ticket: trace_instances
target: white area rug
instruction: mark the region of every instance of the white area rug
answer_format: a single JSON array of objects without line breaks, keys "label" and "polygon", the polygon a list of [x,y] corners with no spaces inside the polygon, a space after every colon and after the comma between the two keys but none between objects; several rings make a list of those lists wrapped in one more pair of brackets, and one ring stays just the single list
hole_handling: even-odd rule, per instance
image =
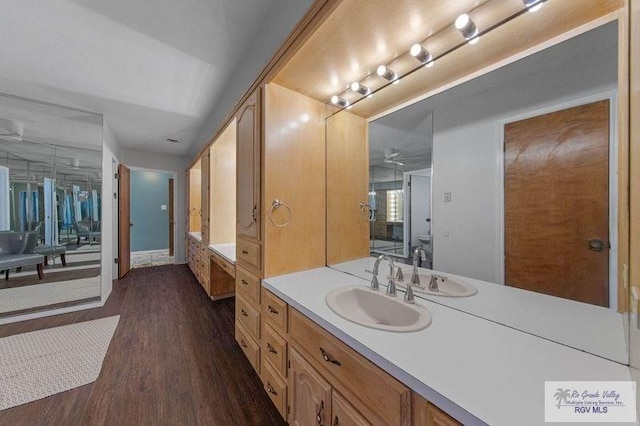
[{"label": "white area rug", "polygon": [[36,307],[46,306],[78,300],[87,299],[101,296],[101,282],[100,275],[96,277],[27,286],[4,289],[0,289],[0,313],[4,313],[18,311]]},{"label": "white area rug", "polygon": [[11,336],[0,339],[0,411],[94,382],[98,378],[104,358],[119,321],[119,315],[111,317]]}]

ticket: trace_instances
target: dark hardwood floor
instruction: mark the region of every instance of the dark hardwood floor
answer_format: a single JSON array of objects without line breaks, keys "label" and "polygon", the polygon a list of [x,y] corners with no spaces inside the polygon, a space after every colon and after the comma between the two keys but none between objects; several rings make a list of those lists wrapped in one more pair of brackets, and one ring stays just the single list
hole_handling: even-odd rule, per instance
[{"label": "dark hardwood floor", "polygon": [[0,412],[0,425],[280,425],[284,422],[264,391],[260,381],[234,339],[234,298],[211,302],[185,265],[172,265],[132,270],[124,279],[115,283],[113,292],[104,307],[24,322],[0,326],[0,337],[120,314],[120,321],[106,356],[100,376],[94,383],[27,404]]}]

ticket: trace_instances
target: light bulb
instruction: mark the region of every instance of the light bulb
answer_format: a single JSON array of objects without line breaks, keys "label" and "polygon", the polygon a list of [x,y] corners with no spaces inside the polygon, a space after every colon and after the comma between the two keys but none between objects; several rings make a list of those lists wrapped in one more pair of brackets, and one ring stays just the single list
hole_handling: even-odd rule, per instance
[{"label": "light bulb", "polygon": [[353,82],[350,87],[352,91],[356,92],[364,96],[365,96],[369,95],[370,91],[368,87],[363,85],[358,82]]},{"label": "light bulb", "polygon": [[471,18],[467,14],[463,14],[457,17],[455,22],[455,26],[463,36],[464,38],[468,40],[472,39],[477,36],[478,30],[475,24]]},{"label": "light bulb", "polygon": [[432,57],[430,53],[421,45],[417,43],[412,46],[410,50],[410,54],[421,62],[424,63],[431,61]]},{"label": "light bulb", "polygon": [[393,81],[397,79],[397,74],[392,70],[383,65],[380,65],[377,69],[377,75],[389,81]]}]

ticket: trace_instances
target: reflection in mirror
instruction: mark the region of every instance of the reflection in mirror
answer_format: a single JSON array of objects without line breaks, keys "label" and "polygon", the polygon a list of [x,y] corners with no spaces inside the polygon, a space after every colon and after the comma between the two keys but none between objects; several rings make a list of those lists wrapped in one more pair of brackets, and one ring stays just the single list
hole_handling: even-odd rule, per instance
[{"label": "reflection in mirror", "polygon": [[100,257],[102,154],[102,116],[9,96],[0,96],[0,269],[3,278],[0,282],[0,317],[96,301],[100,299]]},{"label": "reflection in mirror", "polygon": [[370,251],[376,254],[386,254],[403,259],[408,263],[411,250],[419,246],[425,247],[428,257],[424,266],[431,266],[431,207],[431,154],[432,116],[420,109],[416,114],[411,114],[411,107],[401,113],[391,114],[369,124],[369,189]]},{"label": "reflection in mirror", "polygon": [[[429,254],[420,273],[428,280],[435,274],[478,291],[469,297],[444,297],[445,293],[417,289],[418,296],[628,365],[627,319],[624,308],[628,295],[618,283],[618,144],[617,140],[618,34],[617,22],[611,22],[369,123],[368,132],[360,132],[358,137],[368,139],[370,149],[369,178],[370,255],[391,254],[410,262],[414,248],[423,247]],[[348,192],[332,179],[339,167],[331,164],[335,147],[354,140],[341,138],[346,123],[359,121],[356,108],[339,112],[327,120],[328,200],[332,200],[333,192]],[[331,231],[333,204],[328,204],[328,257],[337,268],[371,280],[371,258],[357,260],[331,253],[342,237]],[[409,186],[414,168],[432,179],[419,194]],[[416,224],[428,220],[429,227],[415,231]],[[376,94],[378,101],[393,85]],[[422,199],[422,207],[413,207],[416,198]],[[408,282],[412,269],[404,269],[404,275]],[[437,66],[419,72],[436,72]],[[404,140],[413,141],[403,148]]]}]

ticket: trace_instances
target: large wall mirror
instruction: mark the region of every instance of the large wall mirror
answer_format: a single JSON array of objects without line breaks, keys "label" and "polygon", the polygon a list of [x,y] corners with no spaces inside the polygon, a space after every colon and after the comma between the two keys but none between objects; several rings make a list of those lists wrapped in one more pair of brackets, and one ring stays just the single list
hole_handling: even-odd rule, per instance
[{"label": "large wall mirror", "polygon": [[14,97],[1,95],[0,100],[0,262],[0,318],[4,317],[98,301],[101,295],[100,271],[102,186],[102,116]]},{"label": "large wall mirror", "polygon": [[[619,29],[615,20],[405,107],[375,118],[366,114],[367,107],[340,110],[327,119],[328,262],[332,267],[369,279],[374,257],[384,254],[393,257],[409,278],[414,252],[428,281],[432,273],[474,288],[466,297],[419,293],[420,297],[624,364],[629,364],[627,300],[628,292],[619,281],[618,255],[620,218],[618,177],[619,133],[618,95]],[[358,247],[350,253],[364,253],[368,261],[345,255],[346,246]],[[378,104],[395,84],[374,93]],[[353,220],[346,235],[338,222]],[[437,64],[420,72],[438,72]],[[465,49],[481,49],[482,41]],[[351,163],[337,160],[350,155]]]}]

